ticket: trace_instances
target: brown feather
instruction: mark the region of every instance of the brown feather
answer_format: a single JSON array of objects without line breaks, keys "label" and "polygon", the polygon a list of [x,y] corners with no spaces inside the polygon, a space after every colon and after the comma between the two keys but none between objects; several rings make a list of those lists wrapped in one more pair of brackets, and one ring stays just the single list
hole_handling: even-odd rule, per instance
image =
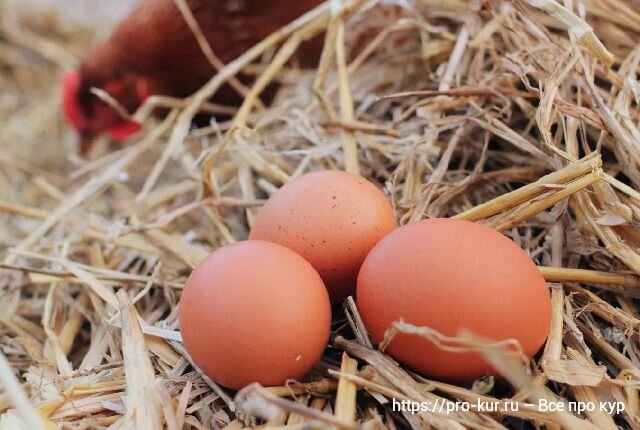
[{"label": "brown feather", "polygon": [[[93,98],[89,91],[91,87],[102,87],[112,80],[126,80],[130,75],[143,77],[151,83],[154,93],[178,97],[186,97],[193,93],[215,74],[215,70],[203,53],[193,34],[173,0],[140,0],[132,12],[117,28],[110,38],[87,57],[81,68],[82,85],[79,94],[79,102],[88,112]],[[215,53],[223,63],[228,63],[270,34],[323,1],[316,0],[186,0],[205,37]],[[239,99],[235,92],[227,88],[219,93],[215,100],[224,104],[237,104]],[[137,100],[124,98],[120,101],[127,110],[135,110]],[[304,57],[317,58],[318,52]]]}]

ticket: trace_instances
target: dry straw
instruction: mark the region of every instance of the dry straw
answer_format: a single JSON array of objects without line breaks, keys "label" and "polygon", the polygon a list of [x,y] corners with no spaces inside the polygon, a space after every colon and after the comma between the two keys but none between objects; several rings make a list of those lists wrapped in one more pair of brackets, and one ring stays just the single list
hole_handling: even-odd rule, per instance
[{"label": "dry straw", "polygon": [[[102,141],[90,162],[73,155],[73,136],[59,121],[55,83],[60,70],[73,66],[89,46],[91,32],[50,16],[14,14],[10,5],[0,3],[0,115],[3,119],[0,160],[0,258],[0,429],[236,429],[251,426],[293,429],[324,428],[500,429],[507,428],[590,429],[640,428],[640,317],[635,299],[640,298],[640,132],[638,128],[640,5],[621,0],[438,1],[434,0],[330,1],[316,8],[224,66],[210,48],[184,0],[177,0],[180,10],[218,74],[186,101],[154,97],[133,116],[145,120],[145,132],[126,147],[107,152]],[[275,189],[305,171],[324,168],[344,169],[364,175],[386,190],[402,223],[440,215],[484,223],[506,234],[533,257],[551,287],[553,320],[547,345],[538,357],[523,365],[522,357],[467,332],[453,338],[399,321],[389,334],[409,333],[453,350],[472,350],[484,354],[502,376],[460,386],[426,379],[399,365],[372,344],[352,298],[335,314],[334,333],[324,357],[306,381],[291,381],[284,387],[251,386],[234,396],[197,370],[181,343],[176,320],[180,291],[191,268],[215,247],[245,238],[256,210]],[[499,411],[422,411],[416,414],[393,411],[393,399],[421,402],[496,402]],[[615,417],[599,410],[582,412],[541,412],[535,405],[540,401],[621,402],[625,411]],[[289,62],[302,41],[323,36],[326,44],[317,70],[300,70]],[[211,105],[208,100],[226,82],[246,97],[240,108]],[[191,119],[200,111],[233,113],[233,119],[191,131]],[[274,81],[281,84],[276,102],[265,108],[259,93]],[[168,106],[172,112],[161,122],[148,117],[156,105]],[[241,70],[257,78],[248,88],[235,78]]]}]

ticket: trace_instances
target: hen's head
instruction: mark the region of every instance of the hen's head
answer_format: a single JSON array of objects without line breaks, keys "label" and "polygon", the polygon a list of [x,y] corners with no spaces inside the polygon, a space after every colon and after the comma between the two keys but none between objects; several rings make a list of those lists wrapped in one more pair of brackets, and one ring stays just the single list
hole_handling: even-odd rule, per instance
[{"label": "hen's head", "polygon": [[112,80],[102,85],[93,85],[84,78],[81,72],[74,71],[63,74],[61,83],[62,93],[62,109],[65,119],[80,134],[80,151],[85,154],[90,148],[94,138],[103,132],[107,132],[114,141],[124,141],[140,129],[140,124],[125,118],[117,111],[91,92],[91,88],[98,87],[106,92],[129,112],[134,111],[150,94],[146,80],[139,78],[121,78]]}]

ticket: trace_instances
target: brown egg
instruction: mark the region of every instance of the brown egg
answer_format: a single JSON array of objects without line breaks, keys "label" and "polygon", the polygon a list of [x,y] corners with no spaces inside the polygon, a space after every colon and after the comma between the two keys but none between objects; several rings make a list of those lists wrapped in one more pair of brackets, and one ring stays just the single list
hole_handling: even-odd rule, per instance
[{"label": "brown egg", "polygon": [[[374,247],[364,262],[358,278],[357,304],[365,325],[376,341],[380,342],[392,322],[402,319],[413,325],[430,327],[448,336],[457,336],[463,329],[492,340],[517,339],[528,356],[534,355],[544,343],[548,333],[551,319],[550,296],[544,279],[531,259],[513,242],[505,236],[485,226],[471,222],[446,219],[431,219],[402,227],[386,237]],[[493,371],[480,353],[460,353],[444,351],[425,339],[414,335],[399,334],[390,342],[387,352],[401,363],[425,375],[439,379],[467,382]]]},{"label": "brown egg", "polygon": [[256,218],[249,238],[271,241],[292,249],[309,261],[321,276],[329,291],[332,301],[340,301],[355,292],[357,274],[364,259],[374,245],[397,226],[393,211],[382,191],[362,177],[341,171],[330,171],[309,172],[286,184],[267,201]]},{"label": "brown egg", "polygon": [[273,243],[260,241],[244,241],[220,248],[211,254],[196,267],[186,282],[180,304],[180,327],[185,347],[196,364],[214,381],[229,388],[238,389],[256,381],[266,386],[281,385],[289,378],[298,379],[307,374],[321,356],[327,344],[331,319],[331,309],[327,292],[319,275],[307,261],[289,249]]}]

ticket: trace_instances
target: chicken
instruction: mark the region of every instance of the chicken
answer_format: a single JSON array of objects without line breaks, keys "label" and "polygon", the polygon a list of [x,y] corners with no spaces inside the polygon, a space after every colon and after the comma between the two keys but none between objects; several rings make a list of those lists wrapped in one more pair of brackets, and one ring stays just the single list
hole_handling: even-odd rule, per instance
[{"label": "chicken", "polygon": [[[62,80],[62,110],[67,120],[81,135],[81,152],[87,152],[95,135],[107,131],[114,140],[123,140],[138,129],[139,125],[126,119],[114,109],[91,92],[94,87],[105,91],[129,112],[134,112],[149,95],[163,95],[181,98],[191,95],[212,77],[216,71],[201,49],[192,31],[183,17],[174,0],[140,0],[131,14],[121,22],[109,39],[86,57],[77,71],[67,73]],[[322,2],[318,0],[185,0],[214,53],[225,64],[234,59],[264,38]],[[230,88],[221,88],[213,102],[236,106],[241,100],[236,91]],[[318,43],[314,43],[315,47],[307,49],[301,62],[310,63],[319,57]]]}]

